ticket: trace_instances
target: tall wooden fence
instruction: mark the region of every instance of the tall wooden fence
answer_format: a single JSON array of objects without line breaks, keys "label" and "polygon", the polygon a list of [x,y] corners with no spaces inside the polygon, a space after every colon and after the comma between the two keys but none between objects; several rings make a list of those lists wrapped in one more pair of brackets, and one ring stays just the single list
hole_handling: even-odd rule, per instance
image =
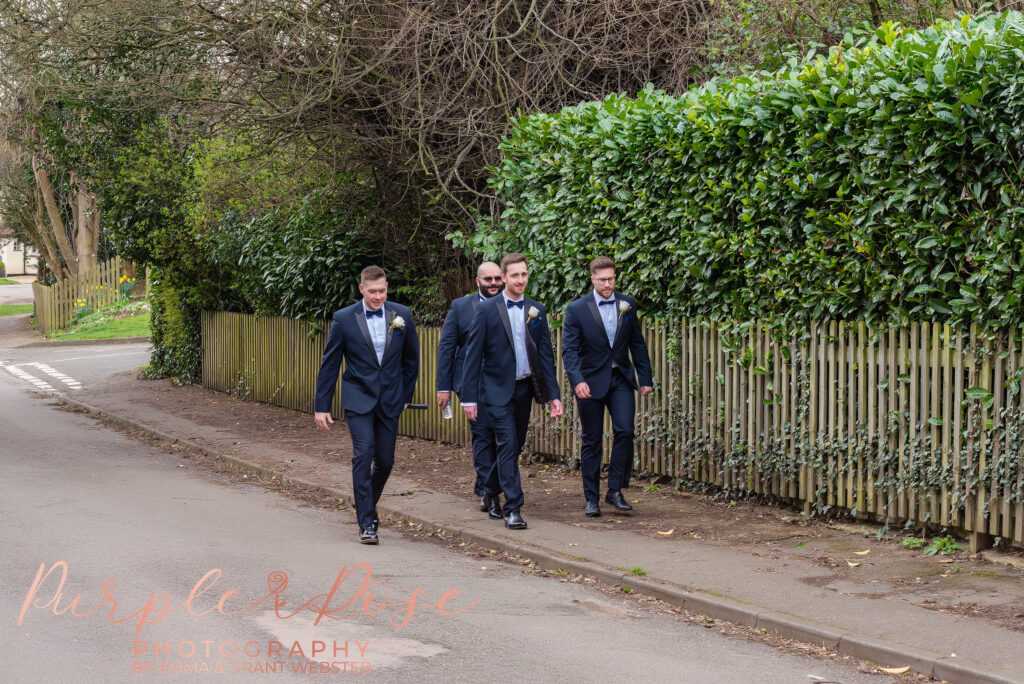
[{"label": "tall wooden fence", "polygon": [[32,283],[35,308],[40,332],[45,334],[50,331],[65,328],[78,308],[95,309],[115,302],[119,296],[119,280],[123,272],[123,264],[118,256],[96,267],[70,277],[51,286],[45,286],[38,282]]},{"label": "tall wooden fence", "polygon": [[[800,336],[780,339],[763,325],[728,335],[706,320],[651,322],[645,332],[654,367],[655,393],[638,399],[636,469],[734,490],[762,493],[801,503],[808,512],[838,508],[876,519],[919,521],[971,531],[974,545],[984,545],[990,534],[1024,543],[1024,470],[1021,466],[1024,420],[1020,390],[1024,353],[1020,332],[996,337],[920,322],[901,329],[873,330],[864,325],[827,322],[813,326]],[[203,312],[203,386],[311,413],[317,371],[327,336],[305,321],[219,312]],[[428,411],[407,411],[400,420],[401,434],[457,444],[469,444],[469,428],[457,405],[454,419],[443,421],[433,399],[439,329],[420,329],[421,370],[414,401],[431,405]],[[567,416],[553,422],[535,405],[528,449],[573,461],[579,457],[578,422],[559,354],[558,369]],[[333,413],[340,414],[340,391],[336,391]],[[556,353],[560,346],[561,329],[553,331]]]}]

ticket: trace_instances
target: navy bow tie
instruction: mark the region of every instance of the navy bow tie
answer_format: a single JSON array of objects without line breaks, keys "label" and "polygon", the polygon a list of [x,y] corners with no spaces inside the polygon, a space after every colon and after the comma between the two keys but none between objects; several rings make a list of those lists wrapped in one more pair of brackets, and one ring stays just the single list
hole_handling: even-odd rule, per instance
[{"label": "navy bow tie", "polygon": [[368,310],[364,310],[366,318],[369,319],[375,317],[383,317],[383,309],[379,309],[375,311]]},{"label": "navy bow tie", "polygon": [[600,300],[598,304],[602,306],[605,305],[613,305],[615,304],[615,300]]},{"label": "navy bow tie", "polygon": [[524,305],[524,300],[516,301],[506,300],[507,308],[512,309],[510,308],[517,307],[522,309]]}]

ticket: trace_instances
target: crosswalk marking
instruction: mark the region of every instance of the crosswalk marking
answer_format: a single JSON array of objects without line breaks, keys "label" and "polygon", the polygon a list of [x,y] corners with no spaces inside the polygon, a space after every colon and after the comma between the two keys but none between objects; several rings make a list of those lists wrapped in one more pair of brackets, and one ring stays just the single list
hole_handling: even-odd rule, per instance
[{"label": "crosswalk marking", "polygon": [[4,369],[11,373],[13,375],[28,382],[41,390],[48,391],[55,391],[53,387],[48,383],[30,374],[23,371],[16,366],[4,366]]},{"label": "crosswalk marking", "polygon": [[83,388],[81,383],[73,378],[55,369],[47,364],[39,362],[28,362],[20,364],[7,365],[0,363],[0,367],[17,377],[28,382],[41,390],[48,391],[56,391],[54,387],[47,381],[25,371],[21,367],[30,367],[61,382],[69,389],[75,390]]},{"label": "crosswalk marking", "polygon": [[54,369],[50,366],[46,364],[38,362],[30,362],[32,363],[21,364],[27,366],[33,366],[45,373],[59,380],[73,389],[81,389],[81,383],[74,379]]}]

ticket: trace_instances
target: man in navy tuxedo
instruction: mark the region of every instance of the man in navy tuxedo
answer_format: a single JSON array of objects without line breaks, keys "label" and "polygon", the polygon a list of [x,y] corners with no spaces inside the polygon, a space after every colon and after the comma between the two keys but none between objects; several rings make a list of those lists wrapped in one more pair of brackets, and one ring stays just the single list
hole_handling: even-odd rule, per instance
[{"label": "man in navy tuxedo", "polygon": [[604,500],[622,512],[633,510],[620,491],[629,487],[632,468],[636,400],[634,393],[638,388],[642,396],[648,394],[654,389],[650,359],[637,316],[637,305],[633,298],[615,291],[615,264],[609,257],[596,257],[590,264],[593,291],[569,305],[564,319],[562,351],[563,365],[575,393],[582,430],[581,471],[586,502],[585,513],[588,517],[601,516],[598,503],[604,414],[606,407],[610,414],[613,431],[613,442],[608,473],[608,491]]},{"label": "man in navy tuxedo", "polygon": [[[503,295],[478,304],[467,341],[462,392],[462,405],[468,419],[475,422],[480,414],[478,404],[484,406],[496,443],[496,461],[484,485],[492,518],[500,512],[508,529],[524,529],[528,526],[519,513],[524,500],[517,460],[528,428],[532,400],[550,404],[550,416],[555,419],[563,413],[556,376],[550,333],[543,305],[524,296],[529,274],[527,260],[523,254],[513,253],[502,258],[501,269],[505,285]],[[499,510],[499,489],[506,497],[504,508]]]},{"label": "man in navy tuxedo", "polygon": [[419,346],[413,318],[409,309],[403,305],[387,302],[387,284],[385,272],[378,266],[369,266],[362,270],[359,290],[363,297],[356,303],[334,313],[317,379],[314,413],[316,427],[327,432],[334,421],[329,413],[342,357],[346,362],[341,381],[342,405],[350,433],[353,451],[352,464],[354,497],[361,543],[377,544],[379,520],[376,506],[393,466],[399,416],[412,399],[419,367]]},{"label": "man in navy tuxedo", "polygon": [[[494,262],[484,262],[478,267],[476,281],[478,291],[453,301],[443,324],[437,354],[436,391],[438,405],[443,408],[450,402],[452,390],[461,397],[465,351],[470,327],[478,305],[499,294],[504,287],[500,267]],[[484,491],[484,484],[494,463],[494,438],[487,419],[486,410],[478,405],[477,418],[471,425],[473,462],[475,472],[474,493],[480,497],[480,511],[489,511],[489,501]]]}]

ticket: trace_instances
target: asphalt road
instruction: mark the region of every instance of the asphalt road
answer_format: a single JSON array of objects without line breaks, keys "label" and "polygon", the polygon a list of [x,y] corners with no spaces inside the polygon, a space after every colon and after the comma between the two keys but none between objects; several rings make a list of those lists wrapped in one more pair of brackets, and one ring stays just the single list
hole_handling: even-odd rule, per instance
[{"label": "asphalt road", "polygon": [[70,392],[102,379],[116,372],[145,366],[149,360],[148,343],[131,344],[36,347],[27,347],[11,349],[0,348],[0,364],[7,373],[38,390]]},{"label": "asphalt road", "polygon": [[9,304],[31,304],[33,301],[32,289],[30,284],[16,284],[12,285],[0,285],[0,305]]},{"label": "asphalt road", "polygon": [[[761,644],[730,638],[580,585],[524,575],[517,567],[482,561],[385,531],[380,547],[359,546],[353,516],[346,511],[327,511],[209,472],[159,448],[140,444],[83,416],[62,411],[23,377],[0,371],[0,634],[7,656],[0,661],[0,681],[7,683],[118,682],[159,677],[158,681],[320,681],[358,672],[369,681],[395,682],[516,680],[543,682],[881,682],[891,678],[862,674],[830,663],[784,654]],[[0,358],[7,367],[39,362],[85,385],[109,373],[145,363],[144,345],[3,349],[0,339]]]}]

